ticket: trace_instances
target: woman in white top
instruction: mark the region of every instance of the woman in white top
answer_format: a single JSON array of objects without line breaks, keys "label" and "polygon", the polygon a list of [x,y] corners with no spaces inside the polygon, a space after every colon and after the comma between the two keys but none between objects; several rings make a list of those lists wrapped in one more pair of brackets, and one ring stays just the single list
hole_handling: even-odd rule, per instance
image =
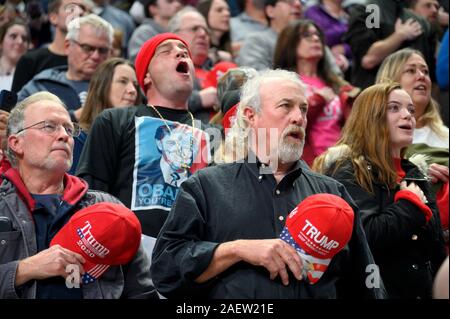
[{"label": "woman in white top", "polygon": [[23,19],[17,17],[0,27],[0,90],[10,90],[11,88],[14,72],[18,61],[23,54],[25,54],[29,47],[30,43],[30,35],[28,27],[26,23]]},{"label": "woman in white top", "polygon": [[429,74],[429,68],[422,55],[419,51],[410,48],[406,48],[389,55],[383,62],[377,74],[376,82],[378,83],[387,79],[399,82],[404,90],[410,95],[416,108],[415,119],[416,117],[417,127],[414,133],[413,144],[423,143],[433,147],[438,147],[449,148],[449,130],[443,123],[439,110],[439,106],[435,100],[431,97],[431,88],[432,84]]}]

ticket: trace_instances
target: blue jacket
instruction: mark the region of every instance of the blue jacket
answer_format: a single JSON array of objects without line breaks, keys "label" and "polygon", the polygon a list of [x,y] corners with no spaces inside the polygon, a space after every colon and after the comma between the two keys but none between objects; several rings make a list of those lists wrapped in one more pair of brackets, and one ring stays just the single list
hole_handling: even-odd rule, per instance
[{"label": "blue jacket", "polygon": [[39,73],[18,92],[18,101],[20,101],[35,93],[42,91],[48,91],[58,96],[66,105],[69,110],[74,110],[79,108],[82,104],[76,90],[66,76],[68,66],[60,66],[44,70]]}]

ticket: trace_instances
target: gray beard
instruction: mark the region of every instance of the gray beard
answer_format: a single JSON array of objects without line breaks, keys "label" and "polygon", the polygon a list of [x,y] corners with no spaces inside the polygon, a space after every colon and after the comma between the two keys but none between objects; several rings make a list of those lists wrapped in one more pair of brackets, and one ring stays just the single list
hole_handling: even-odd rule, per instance
[{"label": "gray beard", "polygon": [[283,163],[292,163],[298,161],[301,157],[303,152],[304,144],[304,140],[299,144],[301,145],[286,142],[285,139],[287,137],[283,137],[280,141],[278,151],[278,156],[279,160]]}]

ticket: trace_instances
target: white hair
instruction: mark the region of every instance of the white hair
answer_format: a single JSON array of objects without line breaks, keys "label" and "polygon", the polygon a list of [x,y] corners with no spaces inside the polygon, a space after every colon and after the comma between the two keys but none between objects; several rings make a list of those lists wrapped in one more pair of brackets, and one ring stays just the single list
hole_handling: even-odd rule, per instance
[{"label": "white hair", "polygon": [[114,29],[111,24],[102,18],[94,14],[89,14],[89,15],[78,17],[69,22],[67,27],[68,31],[66,37],[67,40],[72,40],[79,41],[79,31],[82,25],[90,25],[95,31],[97,35],[106,34],[108,38],[109,44],[111,46],[113,42]]}]

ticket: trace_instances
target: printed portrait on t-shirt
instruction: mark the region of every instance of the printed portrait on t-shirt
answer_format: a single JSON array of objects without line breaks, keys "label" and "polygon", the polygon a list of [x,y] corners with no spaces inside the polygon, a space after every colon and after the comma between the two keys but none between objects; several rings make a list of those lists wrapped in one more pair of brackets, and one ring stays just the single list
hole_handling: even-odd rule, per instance
[{"label": "printed portrait on t-shirt", "polygon": [[206,166],[209,161],[209,137],[205,132],[196,128],[194,130],[191,126],[170,121],[164,121],[151,117],[137,117],[135,121],[136,160],[133,172],[133,188],[131,210],[145,210],[157,208],[166,210],[170,210],[178,192],[180,185],[197,170]]}]

